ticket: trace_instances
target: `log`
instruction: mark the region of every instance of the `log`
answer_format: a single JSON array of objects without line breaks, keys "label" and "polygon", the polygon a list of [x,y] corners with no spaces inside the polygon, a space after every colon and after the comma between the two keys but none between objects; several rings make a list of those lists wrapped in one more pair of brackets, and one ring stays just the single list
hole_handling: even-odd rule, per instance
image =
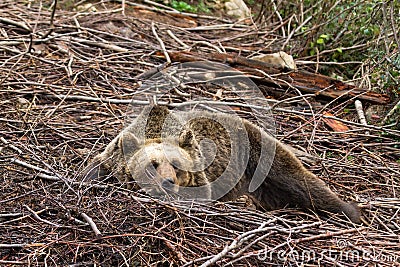
[{"label": "log", "polygon": [[[386,104],[390,103],[389,95],[372,92],[366,89],[351,85],[324,75],[311,73],[303,70],[293,71],[289,71],[264,62],[250,59],[234,54],[211,53],[207,54],[202,54],[191,52],[168,52],[172,62],[213,61],[228,64],[232,67],[250,76],[256,76],[263,82],[267,83],[273,87],[287,88],[292,86],[306,93],[312,93],[318,96],[322,96],[330,98],[344,97],[345,98],[353,97],[376,104]],[[260,71],[273,76],[273,78],[263,75]],[[155,54],[160,57],[165,57],[162,53]]]}]

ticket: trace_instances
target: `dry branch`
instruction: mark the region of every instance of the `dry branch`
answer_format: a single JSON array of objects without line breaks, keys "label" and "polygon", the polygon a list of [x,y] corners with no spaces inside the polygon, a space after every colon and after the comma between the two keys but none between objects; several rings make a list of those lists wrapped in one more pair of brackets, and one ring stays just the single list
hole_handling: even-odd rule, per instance
[{"label": "dry branch", "polygon": [[89,224],[96,236],[98,238],[102,236],[101,232],[99,231],[97,226],[94,222],[93,219],[84,213],[81,213],[82,218]]},{"label": "dry branch", "polygon": [[0,22],[7,24],[16,26],[27,31],[27,32],[31,32],[32,31],[31,28],[24,23],[17,22],[13,20],[7,18],[1,17],[0,18]]},{"label": "dry branch", "polygon": [[268,222],[264,222],[266,223],[261,224],[257,229],[246,232],[245,232],[234,239],[230,245],[224,247],[224,248],[221,252],[214,256],[213,257],[202,264],[201,267],[206,267],[214,264],[222,258],[226,256],[227,253],[241,246],[244,242],[253,237],[257,233],[265,231],[264,227],[268,224]]},{"label": "dry branch", "polygon": [[[323,75],[315,74],[301,70],[285,73],[280,69],[273,66],[267,63],[254,60],[233,54],[222,54],[218,53],[200,54],[189,52],[170,52],[169,55],[174,62],[209,61],[214,61],[223,63],[227,63],[231,66],[249,75],[258,77],[264,81],[268,82],[271,86],[275,86],[287,88],[289,84],[303,92],[314,94],[335,99],[342,96],[355,97],[372,103],[383,104],[387,104],[390,100],[388,96],[384,94],[379,94],[351,85],[345,83]],[[267,77],[261,74],[256,70],[259,70],[267,74]]]},{"label": "dry branch", "polygon": [[41,222],[57,227],[62,227],[62,226],[45,219],[43,219],[33,210],[26,205],[22,205],[33,215],[34,218]]}]

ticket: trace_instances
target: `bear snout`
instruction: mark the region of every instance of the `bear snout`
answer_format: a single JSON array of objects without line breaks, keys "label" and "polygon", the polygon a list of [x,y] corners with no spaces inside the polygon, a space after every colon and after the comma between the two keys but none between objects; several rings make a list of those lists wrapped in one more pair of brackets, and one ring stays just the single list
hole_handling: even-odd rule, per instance
[{"label": "bear snout", "polygon": [[159,176],[160,178],[161,176],[161,183],[164,184],[164,181],[170,181],[168,182],[172,185],[175,184],[176,177],[176,173],[174,167],[168,162],[164,162],[158,165],[156,169],[156,170]]}]

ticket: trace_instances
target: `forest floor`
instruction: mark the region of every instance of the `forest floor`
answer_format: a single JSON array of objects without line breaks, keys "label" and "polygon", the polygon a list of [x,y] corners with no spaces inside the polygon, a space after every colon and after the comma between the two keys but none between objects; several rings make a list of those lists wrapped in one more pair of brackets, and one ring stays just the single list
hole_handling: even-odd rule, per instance
[{"label": "forest floor", "polygon": [[[261,103],[270,104],[276,138],[304,153],[304,164],[345,201],[357,201],[362,208],[363,223],[358,225],[335,215],[323,217],[308,211],[289,209],[266,212],[249,209],[239,202],[205,204],[181,202],[164,202],[138,192],[129,191],[118,183],[82,183],[80,174],[88,162],[105,147],[122,128],[130,112],[137,113],[148,101],[153,89],[162,90],[160,100],[172,107],[200,99],[209,99],[209,103],[221,102],[251,119],[245,106],[243,97],[226,96],[219,91],[224,85],[212,86],[207,83],[192,84],[185,92],[171,87],[152,86],[157,82],[150,74],[182,62],[173,62],[168,66],[163,65],[169,52],[191,51],[205,57],[220,50],[247,57],[263,52],[276,52],[287,39],[277,36],[271,27],[202,15],[185,15],[148,5],[127,5],[124,11],[118,1],[97,5],[94,12],[56,10],[52,21],[52,9],[33,2],[8,0],[0,2],[0,44],[0,266],[261,266],[326,265],[349,266],[375,264],[382,266],[400,265],[400,167],[400,131],[372,123],[365,125],[360,123],[353,103],[358,96],[340,95],[334,98],[318,93],[306,93],[295,86],[281,87],[270,81],[275,79],[264,72],[269,82],[257,77],[251,77],[265,98]],[[308,65],[297,64],[299,70],[312,71]],[[373,105],[366,100],[362,102],[367,107]],[[344,131],[334,130],[338,123]]]}]

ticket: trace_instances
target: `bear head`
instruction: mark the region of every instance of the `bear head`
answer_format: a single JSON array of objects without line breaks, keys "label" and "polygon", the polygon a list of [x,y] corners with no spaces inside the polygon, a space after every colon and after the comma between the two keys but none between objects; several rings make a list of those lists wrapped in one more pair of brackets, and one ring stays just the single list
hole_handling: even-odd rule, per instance
[{"label": "bear head", "polygon": [[128,131],[122,133],[119,139],[118,145],[120,152],[123,156],[125,163],[126,182],[128,186],[133,180],[147,193],[154,196],[173,196],[188,199],[210,199],[211,195],[211,191],[204,170],[203,157],[193,133],[191,130],[183,130],[178,138],[169,137],[140,140],[132,133]]}]

